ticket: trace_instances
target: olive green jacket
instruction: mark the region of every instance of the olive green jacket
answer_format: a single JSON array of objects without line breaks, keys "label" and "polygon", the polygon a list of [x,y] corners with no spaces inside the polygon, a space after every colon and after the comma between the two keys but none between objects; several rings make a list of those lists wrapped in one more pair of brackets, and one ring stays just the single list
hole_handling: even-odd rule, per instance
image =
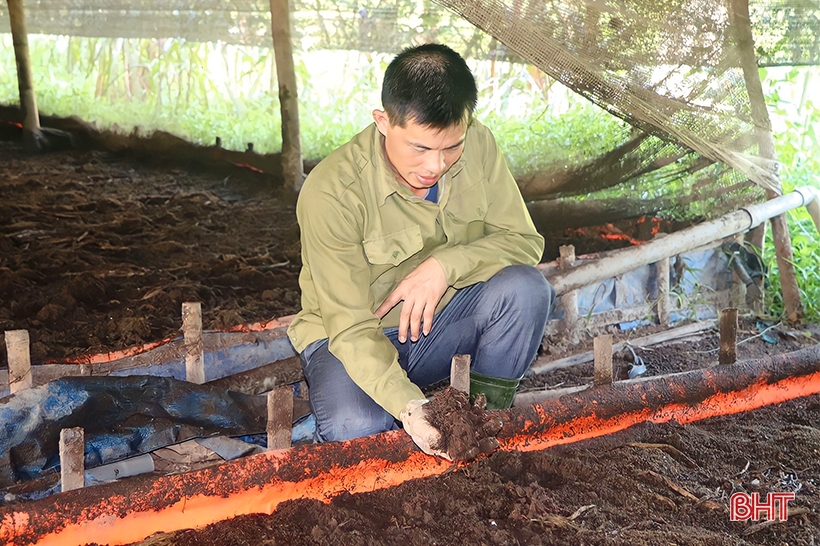
[{"label": "olive green jacket", "polygon": [[420,388],[412,383],[398,363],[397,350],[383,333],[383,328],[398,326],[401,303],[380,320],[373,313],[405,276],[431,255],[441,264],[450,286],[435,311],[439,313],[459,289],[490,278],[503,267],[514,264],[537,264],[542,254],[545,241],[536,231],[517,186],[489,129],[474,120],[467,131],[463,154],[439,181],[439,204],[414,196],[411,190],[398,182],[384,157],[380,134],[374,123],[323,160],[306,179],[297,203],[297,217],[301,231],[302,267],[300,278],[302,308],[287,332],[294,347],[301,352],[310,343],[328,337],[330,352],[342,362],[353,381],[396,418],[409,400],[424,398]]}]

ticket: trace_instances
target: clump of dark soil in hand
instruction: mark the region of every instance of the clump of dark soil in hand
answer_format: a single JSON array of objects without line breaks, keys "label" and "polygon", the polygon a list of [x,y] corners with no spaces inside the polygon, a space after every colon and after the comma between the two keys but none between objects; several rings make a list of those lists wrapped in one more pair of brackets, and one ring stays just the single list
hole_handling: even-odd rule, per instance
[{"label": "clump of dark soil in hand", "polygon": [[438,445],[431,446],[435,449],[445,452],[455,461],[469,461],[475,459],[480,453],[491,454],[499,445],[495,437],[504,424],[498,416],[486,411],[486,398],[480,394],[472,404],[465,392],[449,387],[434,396],[432,401],[425,406],[425,414],[429,422],[441,432],[441,439]]}]

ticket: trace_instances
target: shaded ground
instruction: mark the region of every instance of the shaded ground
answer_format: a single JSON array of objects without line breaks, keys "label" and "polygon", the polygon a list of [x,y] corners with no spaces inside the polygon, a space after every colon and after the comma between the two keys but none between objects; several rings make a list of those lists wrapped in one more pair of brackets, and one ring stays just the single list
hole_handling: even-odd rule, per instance
[{"label": "shaded ground", "polygon": [[[293,201],[253,171],[238,169],[230,176],[151,167],[110,152],[58,152],[40,156],[25,155],[18,143],[0,142],[0,330],[29,329],[33,361],[39,361],[132,346],[178,335],[182,302],[201,301],[205,329],[268,320],[297,311],[299,304],[297,277],[300,265],[298,237]],[[4,341],[0,340],[0,367],[6,365]]]},{"label": "shaded ground", "polygon": [[[740,415],[713,419],[690,425],[641,425],[609,437],[533,453],[497,453],[439,478],[414,481],[386,491],[338,497],[329,506],[312,500],[284,503],[272,516],[247,516],[196,531],[185,531],[149,540],[144,544],[215,545],[268,544],[527,544],[763,544],[814,545],[820,542],[820,397],[815,396]],[[0,329],[29,329],[34,361],[125,347],[177,334],[183,301],[202,301],[205,328],[266,320],[298,310],[298,239],[292,199],[249,170],[229,175],[148,167],[108,152],[61,152],[39,157],[24,156],[16,143],[0,143]],[[764,527],[729,522],[728,497],[734,491],[796,491],[789,521]],[[717,343],[714,333],[686,344],[668,344],[639,352],[653,375],[715,364]],[[820,342],[817,328],[763,330],[757,323],[743,323],[739,356],[744,358],[791,350]],[[591,363],[526,380],[524,387],[583,385],[592,377]]]}]

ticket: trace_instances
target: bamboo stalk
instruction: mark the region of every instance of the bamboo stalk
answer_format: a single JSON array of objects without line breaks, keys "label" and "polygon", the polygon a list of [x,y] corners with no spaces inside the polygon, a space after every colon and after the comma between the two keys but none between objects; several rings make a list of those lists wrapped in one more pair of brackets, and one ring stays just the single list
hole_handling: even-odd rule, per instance
[{"label": "bamboo stalk", "polygon": [[615,254],[577,266],[569,271],[560,271],[549,278],[557,294],[561,295],[581,287],[628,272],[638,267],[659,261],[661,259],[691,250],[732,235],[743,232],[759,225],[767,219],[798,207],[811,204],[820,194],[813,188],[797,188],[790,193],[762,203],[748,206],[714,220],[702,223],[653,240],[643,245],[620,250]]}]

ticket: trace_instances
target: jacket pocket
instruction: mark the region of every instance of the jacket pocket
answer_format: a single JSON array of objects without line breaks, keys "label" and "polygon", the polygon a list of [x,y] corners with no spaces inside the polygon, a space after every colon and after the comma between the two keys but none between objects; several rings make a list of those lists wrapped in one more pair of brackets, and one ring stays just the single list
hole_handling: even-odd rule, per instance
[{"label": "jacket pocket", "polygon": [[375,265],[382,265],[389,264],[395,267],[423,249],[423,241],[419,225],[412,225],[406,229],[383,236],[369,239],[363,241],[363,248],[369,262]]},{"label": "jacket pocket", "polygon": [[488,201],[485,189],[485,179],[478,183],[452,196],[445,209],[449,225],[445,230],[449,242],[453,244],[468,244],[485,236],[485,218],[488,207]]}]

